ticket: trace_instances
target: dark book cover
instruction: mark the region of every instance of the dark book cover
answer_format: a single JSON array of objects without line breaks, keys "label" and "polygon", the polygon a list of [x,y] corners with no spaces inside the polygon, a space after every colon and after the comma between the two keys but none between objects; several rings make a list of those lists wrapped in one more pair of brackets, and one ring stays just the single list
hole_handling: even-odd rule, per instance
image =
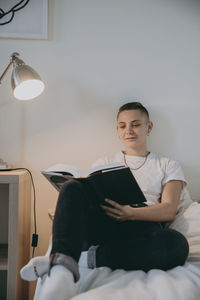
[{"label": "dark book cover", "polygon": [[147,201],[130,169],[127,167],[119,169],[99,172],[95,174],[95,173],[88,177],[86,179],[91,186],[95,192],[99,200],[100,204],[105,204],[104,199],[107,198],[117,202],[122,205],[133,204],[140,204]]}]

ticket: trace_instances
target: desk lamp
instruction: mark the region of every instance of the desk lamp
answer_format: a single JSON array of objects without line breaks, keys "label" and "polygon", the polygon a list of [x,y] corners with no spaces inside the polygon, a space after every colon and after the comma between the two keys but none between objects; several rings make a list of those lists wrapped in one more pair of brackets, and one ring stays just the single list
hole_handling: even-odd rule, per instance
[{"label": "desk lamp", "polygon": [[[11,59],[10,62],[3,73],[0,77],[0,84],[10,68],[13,64],[13,69],[11,77],[11,84],[14,96],[16,98],[19,100],[29,100],[34,98],[38,96],[43,92],[44,88],[44,84],[41,79],[38,73],[33,69],[29,66],[24,63],[24,61],[19,58],[19,53],[15,52],[11,55]],[[0,158],[0,169],[5,167],[6,162],[3,162]]]}]

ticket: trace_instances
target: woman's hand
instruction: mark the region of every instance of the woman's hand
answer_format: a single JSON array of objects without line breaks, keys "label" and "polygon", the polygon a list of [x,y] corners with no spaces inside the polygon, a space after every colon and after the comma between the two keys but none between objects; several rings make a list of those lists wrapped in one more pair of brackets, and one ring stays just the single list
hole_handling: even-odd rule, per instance
[{"label": "woman's hand", "polygon": [[109,203],[112,207],[110,207],[102,205],[101,206],[105,211],[106,214],[118,221],[123,221],[130,220],[132,219],[133,209],[131,206],[127,205],[121,205],[114,201],[107,198],[106,197],[105,202]]}]

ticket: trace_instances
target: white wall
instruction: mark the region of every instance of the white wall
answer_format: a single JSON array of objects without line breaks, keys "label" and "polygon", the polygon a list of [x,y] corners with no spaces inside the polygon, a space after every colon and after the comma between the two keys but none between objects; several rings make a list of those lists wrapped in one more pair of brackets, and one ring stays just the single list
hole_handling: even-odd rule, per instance
[{"label": "white wall", "polygon": [[198,138],[200,127],[199,122],[200,100],[200,62],[199,58],[200,48],[200,1],[190,0],[87,0],[49,0],[49,41],[0,39],[0,68],[2,72],[9,60],[10,54],[14,51],[18,51],[26,62],[38,71],[46,84],[45,92],[35,101],[24,103],[19,102],[12,97],[10,86],[10,74],[4,80],[0,88],[0,157],[15,166],[24,166],[32,169],[37,191],[37,214],[39,237],[39,245],[35,255],[44,255],[51,229],[46,210],[56,205],[57,193],[40,174],[40,170],[58,162],[73,164],[86,170],[95,159],[101,156],[118,150],[119,144],[115,129],[115,117],[119,106],[127,101],[140,100],[149,109],[154,125],[154,130],[150,137],[149,150],[175,158],[182,164],[193,199],[200,199],[200,165],[199,154],[200,142]]}]

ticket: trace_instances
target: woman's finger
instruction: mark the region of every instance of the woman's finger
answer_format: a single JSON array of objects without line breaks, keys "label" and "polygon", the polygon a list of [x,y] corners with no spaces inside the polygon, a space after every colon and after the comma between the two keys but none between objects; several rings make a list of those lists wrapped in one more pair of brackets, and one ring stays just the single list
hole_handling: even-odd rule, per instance
[{"label": "woman's finger", "polygon": [[101,205],[102,208],[107,211],[117,215],[121,215],[122,212],[120,210],[106,206]]},{"label": "woman's finger", "polygon": [[116,208],[121,209],[122,206],[118,203],[110,199],[106,198],[104,200],[108,203],[115,207]]},{"label": "woman's finger", "polygon": [[107,215],[118,221],[123,221],[120,216],[117,216],[109,212],[106,212]]}]

